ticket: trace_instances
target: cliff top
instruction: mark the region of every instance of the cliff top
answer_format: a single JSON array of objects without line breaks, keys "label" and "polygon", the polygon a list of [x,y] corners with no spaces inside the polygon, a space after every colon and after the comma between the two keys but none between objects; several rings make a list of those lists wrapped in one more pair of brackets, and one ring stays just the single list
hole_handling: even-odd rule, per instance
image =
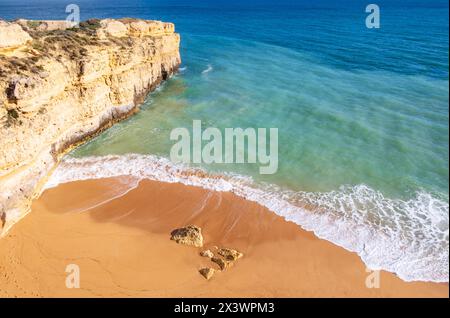
[{"label": "cliff top", "polygon": [[174,24],[159,21],[125,18],[116,20],[112,19],[91,19],[80,23],[78,27],[72,27],[67,21],[45,20],[38,21],[21,19],[10,22],[0,20],[0,123],[13,122],[20,112],[16,101],[21,93],[15,83],[20,82],[25,89],[34,83],[44,80],[52,70],[48,65],[55,62],[66,66],[68,61],[76,62],[82,67],[84,60],[89,59],[90,53],[101,51],[103,47],[113,51],[120,55],[124,55],[127,50],[136,49],[140,45],[134,45],[145,40],[146,45],[152,47],[152,42],[175,32]]}]

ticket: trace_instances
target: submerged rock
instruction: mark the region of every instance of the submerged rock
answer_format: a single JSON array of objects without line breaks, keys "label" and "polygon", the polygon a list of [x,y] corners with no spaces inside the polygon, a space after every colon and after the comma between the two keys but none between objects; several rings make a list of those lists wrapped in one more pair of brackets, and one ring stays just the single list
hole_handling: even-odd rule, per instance
[{"label": "submerged rock", "polygon": [[211,279],[215,272],[215,270],[211,268],[203,268],[199,270],[199,272],[204,278],[208,280]]},{"label": "submerged rock", "polygon": [[178,243],[181,244],[198,247],[202,247],[203,245],[203,237],[201,232],[201,228],[198,227],[194,225],[189,225],[189,226],[173,230],[171,234],[171,240],[173,240]]},{"label": "submerged rock", "polygon": [[243,256],[243,253],[240,252],[236,250],[227,248],[221,248],[220,250],[219,248],[218,254],[225,258],[226,260],[231,261],[235,261]]},{"label": "submerged rock", "polygon": [[205,250],[205,251],[200,252],[200,256],[205,257],[211,258],[214,257],[214,253],[209,250]]}]

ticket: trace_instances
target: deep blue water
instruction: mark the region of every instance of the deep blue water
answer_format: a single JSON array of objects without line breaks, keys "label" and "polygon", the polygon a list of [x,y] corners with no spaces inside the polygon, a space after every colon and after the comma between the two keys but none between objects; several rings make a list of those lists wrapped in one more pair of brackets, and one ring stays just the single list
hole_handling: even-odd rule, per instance
[{"label": "deep blue water", "polygon": [[[448,1],[376,1],[381,9],[381,28],[377,30],[368,30],[364,25],[366,1],[304,1],[187,1],[155,1],[131,0],[127,1],[113,0],[82,0],[74,2],[80,6],[82,20],[90,18],[123,17],[135,17],[171,21],[177,24],[180,34],[211,35],[250,40],[276,45],[312,55],[323,63],[347,70],[382,70],[396,72],[403,74],[423,75],[448,80]],[[69,1],[48,1],[0,0],[0,18],[9,19],[23,18],[36,19],[64,19],[67,15],[64,10]]]}]

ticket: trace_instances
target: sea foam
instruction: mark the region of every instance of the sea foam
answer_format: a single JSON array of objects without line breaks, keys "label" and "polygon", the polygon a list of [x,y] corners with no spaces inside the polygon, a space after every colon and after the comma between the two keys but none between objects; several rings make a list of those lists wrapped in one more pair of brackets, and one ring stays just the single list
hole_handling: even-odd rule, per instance
[{"label": "sea foam", "polygon": [[207,74],[212,71],[213,71],[213,68],[211,64],[208,64],[207,68],[204,70],[202,72],[203,75]]},{"label": "sea foam", "polygon": [[449,282],[449,203],[425,192],[419,192],[410,200],[391,199],[365,185],[343,186],[338,190],[329,192],[296,192],[280,188],[276,185],[257,183],[249,177],[224,173],[220,175],[209,173],[203,170],[174,164],[166,158],[149,155],[130,154],[121,156],[111,155],[101,157],[65,158],[49,179],[46,189],[71,181],[123,176],[196,186],[215,191],[230,191],[241,197],[259,203],[275,213],[309,231],[313,231],[317,236],[358,254],[367,266],[373,270],[385,270],[396,274],[405,281],[418,281]]}]

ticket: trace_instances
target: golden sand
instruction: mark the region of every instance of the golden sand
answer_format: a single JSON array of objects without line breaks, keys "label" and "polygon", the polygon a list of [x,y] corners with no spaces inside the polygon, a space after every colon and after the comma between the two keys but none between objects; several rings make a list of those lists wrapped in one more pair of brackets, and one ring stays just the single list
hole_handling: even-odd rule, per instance
[{"label": "golden sand", "polygon": [[[32,212],[17,224],[0,242],[0,297],[242,297],[449,297],[448,284],[424,283],[420,282],[406,283],[390,273],[380,272],[380,288],[367,288],[366,281],[370,273],[357,255],[316,237],[255,203],[244,200],[230,193],[214,192],[188,186],[141,180],[139,186],[127,192],[122,178],[70,182],[46,191],[33,203]],[[198,271],[207,266],[217,269],[209,259],[198,254],[209,247],[213,252],[215,246],[235,248],[245,254],[232,267],[222,272],[218,271],[207,281]],[[203,248],[180,245],[169,239],[171,230],[194,223],[202,228],[205,244]],[[72,264],[78,266],[80,273],[80,288],[66,288],[67,268]]]}]

